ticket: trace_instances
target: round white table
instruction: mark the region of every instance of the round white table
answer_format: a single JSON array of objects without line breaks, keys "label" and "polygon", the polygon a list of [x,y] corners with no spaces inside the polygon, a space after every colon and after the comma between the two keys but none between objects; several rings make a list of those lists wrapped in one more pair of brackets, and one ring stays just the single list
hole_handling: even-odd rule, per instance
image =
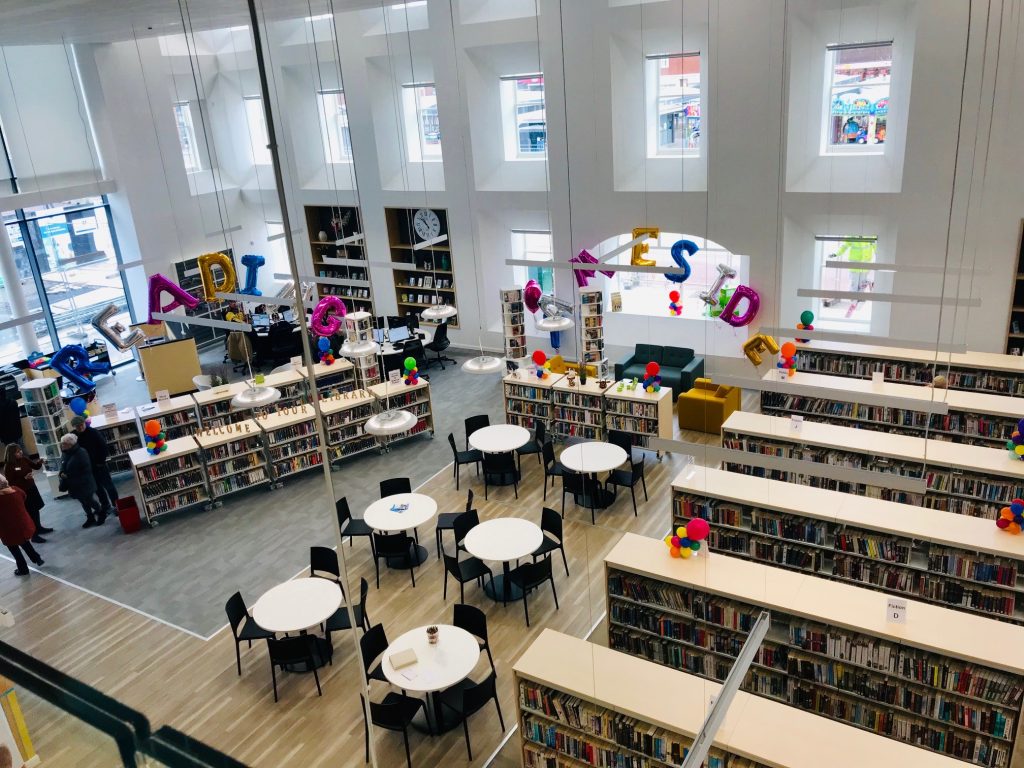
[{"label": "round white table", "polygon": [[505,453],[514,451],[529,442],[531,435],[527,429],[519,426],[508,424],[499,424],[480,428],[469,436],[469,443],[471,447],[485,453]]},{"label": "round white table", "polygon": [[[405,691],[425,693],[433,700],[434,733],[448,731],[462,723],[449,709],[443,711],[438,698],[431,695],[456,685],[468,677],[477,663],[480,655],[480,647],[475,637],[461,628],[449,625],[438,624],[438,642],[434,645],[429,644],[425,626],[408,631],[392,642],[384,652],[381,664],[382,671],[389,682]],[[417,662],[396,671],[389,659],[393,653],[411,649],[416,654]],[[414,721],[412,725],[426,732],[426,723]]]},{"label": "round white table", "polygon": [[[364,522],[374,530],[386,533],[394,533],[413,530],[435,518],[437,514],[437,502],[427,495],[416,493],[403,493],[386,496],[368,506],[364,514]],[[415,544],[416,558],[414,565],[418,565],[426,559],[427,553],[425,548]],[[407,567],[407,563],[389,560],[389,565]],[[404,511],[395,511],[392,507],[409,505]]]},{"label": "round white table", "polygon": [[596,498],[591,498],[587,493],[576,497],[576,503],[586,507],[604,509],[610,505],[613,498],[611,493],[601,488],[596,475],[600,472],[609,472],[619,467],[629,459],[628,453],[620,447],[610,443],[597,441],[588,441],[572,445],[564,449],[559,458],[563,466],[570,471],[590,475]]},{"label": "round white table", "polygon": [[[339,584],[326,578],[306,577],[291,580],[273,587],[262,595],[253,606],[253,618],[258,625],[269,631],[277,633],[288,633],[303,632],[324,622],[341,606],[343,597]],[[331,649],[326,639],[316,637],[321,667],[331,657]],[[288,667],[292,671],[310,671],[309,669]]]},{"label": "round white table", "polygon": [[522,591],[510,582],[510,562],[532,555],[543,544],[543,534],[540,527],[530,521],[519,518],[499,518],[483,522],[471,529],[464,539],[464,546],[471,555],[485,561],[502,561],[503,572],[485,585],[485,590],[489,596],[504,603],[522,598]]}]

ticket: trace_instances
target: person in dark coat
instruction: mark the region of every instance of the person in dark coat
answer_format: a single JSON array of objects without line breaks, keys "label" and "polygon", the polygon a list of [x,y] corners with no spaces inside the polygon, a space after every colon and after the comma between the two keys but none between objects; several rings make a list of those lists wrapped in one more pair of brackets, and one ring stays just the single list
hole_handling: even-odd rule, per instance
[{"label": "person in dark coat", "polygon": [[6,388],[0,388],[0,442],[5,444],[16,443],[21,443],[22,433],[22,426],[20,410],[16,400],[9,397]]},{"label": "person in dark coat", "polygon": [[81,416],[75,416],[70,422],[78,438],[78,445],[86,450],[91,460],[92,471],[97,487],[97,496],[100,504],[106,513],[111,512],[118,498],[117,490],[107,466],[108,446],[106,440],[99,431],[87,424],[86,419]]},{"label": "person in dark coat", "polygon": [[40,470],[43,466],[43,462],[39,459],[33,459],[25,455],[20,446],[16,444],[10,444],[5,449],[3,472],[11,485],[24,491],[26,495],[26,508],[36,528],[36,533],[32,538],[32,543],[45,543],[45,539],[40,534],[50,533],[54,530],[41,525],[40,512],[45,503],[33,479],[33,470]]},{"label": "person in dark coat", "polygon": [[43,561],[30,542],[36,528],[25,507],[25,493],[21,489],[10,486],[6,478],[0,475],[0,542],[7,546],[17,564],[16,576],[25,576],[29,574],[25,558],[25,554],[37,566],[43,565]]},{"label": "person in dark coat", "polygon": [[63,436],[60,444],[62,452],[62,465],[59,476],[61,489],[80,502],[86,514],[86,521],[82,527],[87,528],[102,524],[106,518],[106,512],[96,497],[97,486],[93,475],[90,457],[86,450],[78,445],[77,435],[70,433]]}]

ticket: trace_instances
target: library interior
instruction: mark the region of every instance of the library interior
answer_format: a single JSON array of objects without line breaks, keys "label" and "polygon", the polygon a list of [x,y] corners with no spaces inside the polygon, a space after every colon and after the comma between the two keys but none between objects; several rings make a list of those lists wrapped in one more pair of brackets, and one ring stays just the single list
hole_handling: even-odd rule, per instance
[{"label": "library interior", "polygon": [[1013,127],[1024,125],[1024,0],[74,0],[0,2],[0,768],[450,766],[513,768],[846,768],[879,766],[1024,768],[1024,429],[1024,158]]}]

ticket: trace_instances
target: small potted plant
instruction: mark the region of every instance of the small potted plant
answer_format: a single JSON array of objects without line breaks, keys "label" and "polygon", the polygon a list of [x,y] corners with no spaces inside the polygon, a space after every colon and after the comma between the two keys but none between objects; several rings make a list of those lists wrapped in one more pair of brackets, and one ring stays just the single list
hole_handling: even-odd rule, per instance
[{"label": "small potted plant", "polygon": [[427,627],[426,632],[429,645],[436,645],[438,641],[439,631],[437,626],[432,625]]}]

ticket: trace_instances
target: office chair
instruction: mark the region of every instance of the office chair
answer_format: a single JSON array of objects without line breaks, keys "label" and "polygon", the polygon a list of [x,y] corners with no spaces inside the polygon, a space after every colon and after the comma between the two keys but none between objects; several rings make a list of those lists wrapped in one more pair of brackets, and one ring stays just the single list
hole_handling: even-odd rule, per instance
[{"label": "office chair", "polygon": [[427,360],[424,346],[421,340],[417,338],[405,342],[402,350],[404,357],[412,357],[416,360],[417,368],[421,371],[427,367]]},{"label": "office chair", "polygon": [[439,364],[444,371],[444,362],[455,363],[453,359],[444,355],[443,352],[449,347],[451,342],[448,337],[448,326],[447,322],[443,321],[436,326],[433,339],[430,343],[424,345],[426,349],[437,354],[436,358],[426,360],[427,365],[435,363]]}]

